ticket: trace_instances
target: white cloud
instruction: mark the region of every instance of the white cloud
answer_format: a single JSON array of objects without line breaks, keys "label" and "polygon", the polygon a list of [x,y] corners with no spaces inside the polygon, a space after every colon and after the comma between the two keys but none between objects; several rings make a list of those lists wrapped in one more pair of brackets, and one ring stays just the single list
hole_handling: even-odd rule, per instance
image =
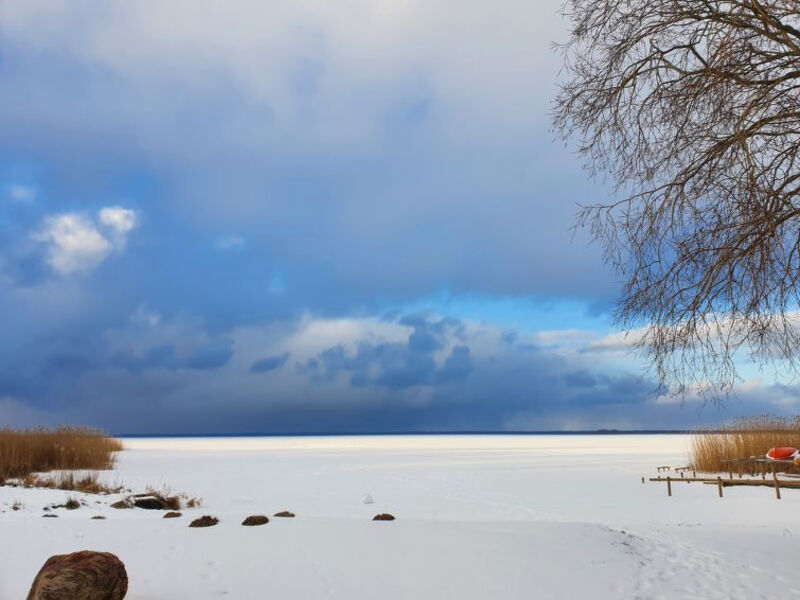
[{"label": "white cloud", "polygon": [[53,270],[62,275],[69,275],[94,269],[111,251],[111,245],[105,237],[97,230],[92,222],[81,215],[73,214],[64,214],[45,218],[43,227],[38,233],[34,235],[34,239],[47,245],[47,251],[46,260]]},{"label": "white cloud", "polygon": [[98,212],[98,221],[103,225],[110,228],[119,235],[124,235],[131,231],[136,226],[137,220],[136,211],[118,206],[104,207]]},{"label": "white cloud", "polygon": [[130,318],[132,322],[150,327],[154,327],[160,323],[162,319],[161,314],[156,310],[149,309],[146,304],[141,304],[131,316]]},{"label": "white cloud", "polygon": [[[117,206],[100,209],[97,222],[84,215],[73,213],[46,216],[40,230],[31,236],[34,240],[46,246],[46,262],[58,275],[67,276],[92,271],[113,252],[118,252],[124,249],[127,236],[136,223],[136,215],[134,211]],[[100,229],[100,225],[106,230],[105,234]]]},{"label": "white cloud", "polygon": [[625,353],[629,352],[635,348],[636,344],[640,342],[645,333],[645,329],[637,329],[628,331],[614,332],[610,333],[593,342],[588,345],[587,350],[594,352],[612,352]]},{"label": "white cloud", "polygon": [[6,185],[6,195],[11,201],[23,204],[27,204],[32,202],[35,200],[37,193],[37,189],[33,186],[17,184]]},{"label": "white cloud", "polygon": [[[324,144],[370,138],[401,97],[403,106],[429,96],[450,135],[496,136],[498,128],[510,135],[544,125],[549,95],[541,93],[542,80],[551,81],[559,59],[549,46],[562,21],[555,0],[544,3],[510,0],[500,9],[490,1],[464,0],[455,8],[448,0],[354,0],[343,10],[339,4],[305,0],[284,3],[247,0],[198,4],[192,0],[126,2],[112,0],[100,11],[85,2],[10,0],[5,3],[0,35],[39,50],[58,52],[90,64],[98,64],[141,86],[166,82],[204,95],[221,79],[254,105],[268,107],[272,118],[293,136],[310,137]],[[304,102],[298,91],[303,89],[312,101]],[[75,35],[75,23],[80,23],[81,35]]]},{"label": "white cloud", "polygon": [[245,243],[244,238],[240,236],[235,234],[230,234],[222,237],[217,240],[216,245],[217,248],[223,250],[230,250],[242,247]]}]

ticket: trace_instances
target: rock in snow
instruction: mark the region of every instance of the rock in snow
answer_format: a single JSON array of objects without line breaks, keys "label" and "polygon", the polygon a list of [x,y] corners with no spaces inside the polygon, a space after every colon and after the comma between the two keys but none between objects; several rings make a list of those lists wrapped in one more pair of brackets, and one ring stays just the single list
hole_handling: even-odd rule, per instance
[{"label": "rock in snow", "polygon": [[133,499],[133,503],[135,507],[150,510],[168,510],[172,507],[164,500],[155,496],[146,496]]},{"label": "rock in snow", "polygon": [[388,513],[380,513],[382,514],[378,514],[373,517],[373,521],[391,521],[396,520],[394,516]]},{"label": "rock in snow", "polygon": [[27,600],[61,600],[68,599],[95,600],[122,600],[126,595],[128,584],[127,574],[123,563],[113,554],[105,552],[97,552],[85,550],[63,555],[54,555],[48,559],[38,573],[27,596]]},{"label": "rock in snow", "polygon": [[216,525],[220,521],[215,517],[206,515],[192,521],[188,527],[208,527]]},{"label": "rock in snow", "polygon": [[261,515],[251,515],[244,519],[242,523],[243,526],[255,526],[267,524],[269,521],[268,517]]}]

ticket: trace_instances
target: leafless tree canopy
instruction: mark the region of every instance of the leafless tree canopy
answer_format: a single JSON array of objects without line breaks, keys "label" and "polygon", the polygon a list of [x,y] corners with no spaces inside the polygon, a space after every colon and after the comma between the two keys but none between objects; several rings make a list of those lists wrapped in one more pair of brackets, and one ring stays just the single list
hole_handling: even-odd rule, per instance
[{"label": "leafless tree canopy", "polygon": [[564,9],[572,24],[571,38],[563,47],[566,79],[555,102],[555,128],[566,138],[580,141],[579,151],[593,175],[610,176],[617,185],[616,202],[584,207],[579,218],[602,244],[607,257],[626,281],[616,316],[624,328],[644,328],[639,348],[649,352],[660,383],[684,392],[691,385],[713,393],[728,391],[738,378],[732,357],[747,354],[760,364],[771,361],[795,369],[800,339],[797,314],[800,241],[800,0],[570,0]]}]

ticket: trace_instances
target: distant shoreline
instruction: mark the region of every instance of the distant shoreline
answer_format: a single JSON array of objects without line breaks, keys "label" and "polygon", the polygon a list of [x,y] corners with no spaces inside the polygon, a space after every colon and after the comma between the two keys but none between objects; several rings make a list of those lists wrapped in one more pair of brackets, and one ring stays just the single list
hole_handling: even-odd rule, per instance
[{"label": "distant shoreline", "polygon": [[681,430],[677,429],[663,430],[649,429],[635,430],[597,429],[598,430],[514,431],[475,431],[471,430],[461,431],[436,431],[374,432],[301,432],[285,433],[267,432],[233,433],[130,433],[111,434],[117,438],[213,438],[282,437],[356,437],[395,436],[453,436],[476,435],[517,436],[533,436],[556,435],[562,436],[579,435],[684,435],[692,433],[715,433],[717,430]]}]

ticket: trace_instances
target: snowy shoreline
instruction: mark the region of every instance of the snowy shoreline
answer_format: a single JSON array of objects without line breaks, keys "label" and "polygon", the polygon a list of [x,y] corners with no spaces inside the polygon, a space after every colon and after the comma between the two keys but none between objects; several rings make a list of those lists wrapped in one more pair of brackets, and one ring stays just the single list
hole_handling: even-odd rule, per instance
[{"label": "snowy shoreline", "polygon": [[[684,464],[687,437],[676,435],[574,436],[462,436],[383,436],[255,438],[127,438],[117,468],[102,477],[135,489],[165,487],[203,498],[202,508],[185,510],[183,518],[164,520],[158,511],[110,509],[105,498],[58,491],[0,487],[0,600],[23,598],[37,570],[49,555],[83,549],[106,550],[118,554],[129,570],[131,599],[288,597],[295,598],[565,598],[579,595],[596,598],[719,598],[800,597],[800,587],[793,578],[800,492],[788,489],[780,502],[766,489],[734,489],[720,500],[712,486],[677,484],[670,499],[661,484],[641,484],[640,476],[652,474],[658,464]],[[75,511],[58,510],[59,519],[41,519],[44,505],[63,502],[69,496],[85,498],[87,505]],[[271,514],[284,508],[297,513],[296,519],[273,519],[264,527],[241,527],[242,519],[251,514]],[[201,530],[188,529],[189,519],[205,514],[220,518],[219,526]],[[370,518],[381,511],[396,515],[396,522],[374,523]],[[22,510],[9,509],[14,502],[22,502]]]}]

